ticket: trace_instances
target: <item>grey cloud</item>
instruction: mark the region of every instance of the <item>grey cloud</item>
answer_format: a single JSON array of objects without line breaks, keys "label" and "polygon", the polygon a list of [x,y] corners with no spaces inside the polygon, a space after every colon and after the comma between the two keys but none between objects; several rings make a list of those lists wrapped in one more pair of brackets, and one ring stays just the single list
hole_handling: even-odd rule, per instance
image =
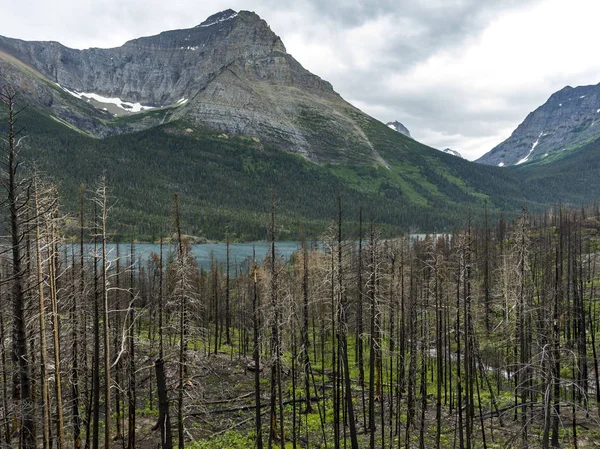
[{"label": "grey cloud", "polygon": [[[420,32],[412,39],[398,42],[390,41],[387,50],[392,52],[386,60],[388,69],[397,69],[413,63],[445,48],[454,46],[479,33],[499,14],[504,11],[537,3],[541,0],[497,0],[492,2],[477,0],[423,0],[419,1],[409,0],[357,0],[353,1],[337,0],[309,0],[305,3],[288,0],[283,2],[284,7],[300,10],[306,16],[321,23],[325,18],[331,25],[345,29],[354,28],[381,17],[388,17],[399,24],[408,24]],[[272,2],[275,8],[281,2]],[[384,40],[388,38],[385,35],[380,37]]]}]

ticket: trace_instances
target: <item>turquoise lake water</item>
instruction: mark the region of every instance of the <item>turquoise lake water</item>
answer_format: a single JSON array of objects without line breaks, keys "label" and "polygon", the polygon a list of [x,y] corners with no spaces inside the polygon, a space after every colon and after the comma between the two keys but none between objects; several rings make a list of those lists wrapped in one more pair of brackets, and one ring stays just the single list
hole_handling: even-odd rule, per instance
[{"label": "turquoise lake water", "polygon": [[[264,260],[270,249],[270,242],[258,241],[260,242],[240,243],[231,243],[229,247],[230,251],[230,264],[232,268],[240,265],[252,259],[254,253],[256,260],[260,262]],[[208,244],[198,244],[191,247],[199,267],[209,269],[211,261],[211,253],[214,260],[224,264],[226,260],[226,243],[210,243]],[[279,257],[284,259],[284,261],[288,261],[293,252],[298,251],[301,247],[301,242],[293,241],[276,242],[276,252]],[[157,244],[139,243],[135,246],[136,259],[141,257],[143,261],[148,259],[153,252],[159,255],[161,246]],[[129,258],[130,250],[130,243],[124,243],[120,245],[119,251],[122,258]],[[107,248],[110,260],[116,258],[117,251],[116,244],[108,244]],[[176,249],[170,245],[163,245],[163,257],[166,260],[168,254]],[[93,249],[93,245],[85,244],[85,251],[91,253]],[[74,249],[77,254],[79,246],[75,244]]]},{"label": "turquoise lake water", "polygon": [[[265,241],[246,243],[230,243],[230,264],[232,270],[252,260],[253,254],[258,262],[263,262],[270,249],[270,243]],[[200,268],[210,269],[211,253],[214,260],[224,264],[226,260],[226,243],[210,243],[192,245],[192,251]],[[279,241],[275,244],[278,257],[282,258],[285,262],[289,261],[291,254],[301,249],[301,241]],[[136,257],[146,261],[153,252],[159,254],[161,245],[146,243],[136,243],[135,248]],[[130,249],[130,243],[121,243],[120,248],[120,255],[124,258],[129,257]],[[108,244],[109,259],[115,259],[117,254],[116,244]],[[170,245],[163,245],[163,256],[166,261],[169,251],[174,251],[174,247]],[[93,248],[92,244],[85,244],[85,252],[92,253]],[[423,238],[425,234],[413,234],[410,238]],[[74,250],[77,254],[79,245],[75,244]],[[306,242],[309,248],[316,243]]]}]

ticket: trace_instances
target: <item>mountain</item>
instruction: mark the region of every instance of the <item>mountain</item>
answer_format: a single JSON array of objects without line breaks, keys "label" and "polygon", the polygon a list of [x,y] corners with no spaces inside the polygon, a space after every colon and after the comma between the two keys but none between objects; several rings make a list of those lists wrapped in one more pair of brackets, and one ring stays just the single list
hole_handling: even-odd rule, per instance
[{"label": "mountain", "polygon": [[553,94],[544,104],[528,115],[507,140],[503,142],[477,160],[477,162],[490,165],[507,166],[542,161],[547,162],[600,137],[600,84],[587,86],[572,87],[568,86]]},{"label": "mountain", "polygon": [[[225,133],[257,138],[318,163],[345,161],[384,163],[365,136],[359,124],[365,115],[342,99],[327,82],[305,70],[286,50],[281,40],[259,16],[252,12],[227,10],[210,17],[199,25],[190,29],[167,31],[158,35],[131,40],[119,48],[74,50],[55,42],[30,42],[0,37],[0,56],[3,60],[3,79],[21,79],[22,74],[12,75],[7,65],[16,60],[17,64],[36,75],[21,87],[30,94],[29,100],[49,109],[51,114],[96,137],[101,137],[153,127],[161,123],[182,119]],[[123,120],[124,116],[147,111],[153,112],[140,121]]]},{"label": "mountain", "polygon": [[409,130],[401,123],[398,121],[393,121],[395,122],[390,122],[386,123],[387,126],[404,135],[408,137],[411,137]]},{"label": "mountain", "polygon": [[453,150],[449,148],[444,148],[446,149],[442,150],[444,153],[452,155],[457,157],[462,158],[462,155],[457,151]]},{"label": "mountain", "polygon": [[[179,193],[186,233],[221,240],[226,234],[241,240],[265,238],[272,192],[277,201],[278,238],[297,238],[301,231],[315,237],[325,230],[336,210],[338,196],[342,199],[347,226],[355,226],[362,207],[365,219],[379,223],[385,233],[408,229],[425,231],[448,230],[460,225],[487,205],[491,215],[516,212],[526,200],[536,207],[544,206],[546,192],[532,186],[533,194],[523,190],[521,172],[482,166],[430,148],[372,118],[344,100],[329,83],[303,68],[286,50],[282,41],[259,16],[252,12],[227,10],[212,16],[192,29],[167,31],[157,35],[132,40],[117,48],[74,50],[55,42],[29,42],[0,36],[0,83],[17,91],[19,104],[28,106],[17,119],[27,135],[22,144],[23,168],[35,166],[59,183],[66,212],[77,214],[80,184],[91,190],[102,172],[107,175],[115,203],[110,216],[115,232],[152,240],[169,231],[173,193]],[[0,135],[6,132],[6,123],[0,121]]]}]

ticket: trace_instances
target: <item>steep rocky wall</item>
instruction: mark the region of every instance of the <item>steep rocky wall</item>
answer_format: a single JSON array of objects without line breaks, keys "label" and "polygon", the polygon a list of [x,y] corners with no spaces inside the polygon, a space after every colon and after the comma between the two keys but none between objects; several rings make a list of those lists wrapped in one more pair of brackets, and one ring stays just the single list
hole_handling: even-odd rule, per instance
[{"label": "steep rocky wall", "polygon": [[542,159],[551,155],[583,144],[600,136],[600,84],[593,86],[582,86],[574,88],[568,86],[553,94],[546,103],[530,113],[509,138],[476,161],[490,165],[519,165],[524,163]]}]

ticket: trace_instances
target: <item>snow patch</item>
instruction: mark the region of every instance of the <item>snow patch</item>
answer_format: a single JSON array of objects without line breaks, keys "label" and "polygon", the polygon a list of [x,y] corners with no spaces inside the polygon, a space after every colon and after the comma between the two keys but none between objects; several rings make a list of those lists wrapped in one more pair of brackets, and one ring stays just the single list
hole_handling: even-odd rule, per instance
[{"label": "snow patch", "polygon": [[523,158],[516,163],[516,165],[519,165],[523,163],[527,162],[527,161],[535,149],[536,146],[538,145],[539,141],[543,134],[543,132],[538,136],[537,140],[533,143],[531,148],[528,154]]},{"label": "snow patch", "polygon": [[388,127],[394,130],[396,130],[395,126],[391,123],[387,125],[389,126]]},{"label": "snow patch", "polygon": [[199,27],[207,27],[226,21],[235,18],[238,14],[239,13],[235,12],[230,15],[230,16],[222,18],[218,20],[208,23],[199,25]]},{"label": "snow patch", "polygon": [[504,165],[504,162],[500,162],[498,165],[498,167],[504,167],[505,163]]},{"label": "snow patch", "polygon": [[104,103],[113,104],[129,112],[139,112],[150,109],[153,109],[153,107],[141,105],[139,102],[133,103],[124,101],[119,98],[110,98],[102,96],[98,94],[92,93],[82,93],[80,94],[83,98],[92,99],[100,103]]},{"label": "snow patch", "polygon": [[176,105],[179,106],[180,106],[188,102],[189,100],[185,98],[181,98],[181,99],[177,101]]},{"label": "snow patch", "polygon": [[72,91],[56,83],[61,89],[70,94],[76,98],[90,102],[92,99],[100,103],[109,104],[113,104],[122,109],[129,112],[139,112],[151,109],[155,109],[153,107],[141,105],[140,103],[133,103],[124,101],[119,98],[113,98],[105,97],[96,93],[92,93],[78,92],[74,90]]},{"label": "snow patch", "polygon": [[562,107],[562,103],[559,103],[559,107]]},{"label": "snow patch", "polygon": [[583,95],[578,98],[582,99],[585,98],[585,95]]}]

